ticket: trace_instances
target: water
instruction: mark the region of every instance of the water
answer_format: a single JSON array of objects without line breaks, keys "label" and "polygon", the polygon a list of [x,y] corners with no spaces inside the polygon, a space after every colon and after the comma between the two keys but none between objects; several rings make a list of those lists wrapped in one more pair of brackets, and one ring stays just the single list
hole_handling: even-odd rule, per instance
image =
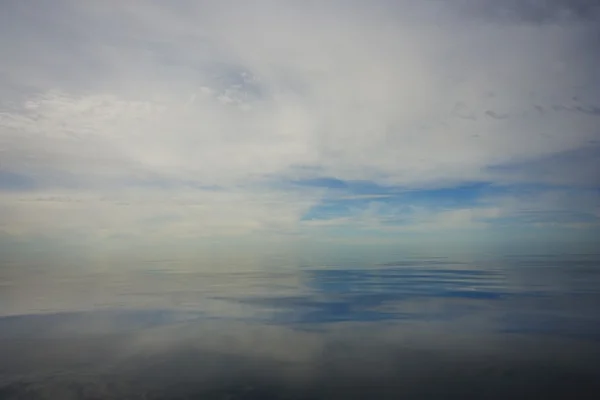
[{"label": "water", "polygon": [[99,259],[58,256],[6,259],[0,272],[0,398],[124,398],[203,399],[458,398],[599,398],[600,382],[600,255],[591,252],[509,251],[391,251],[359,254],[348,251],[310,254],[297,252],[229,253],[214,257],[158,257],[140,253],[135,257],[119,255]]}]

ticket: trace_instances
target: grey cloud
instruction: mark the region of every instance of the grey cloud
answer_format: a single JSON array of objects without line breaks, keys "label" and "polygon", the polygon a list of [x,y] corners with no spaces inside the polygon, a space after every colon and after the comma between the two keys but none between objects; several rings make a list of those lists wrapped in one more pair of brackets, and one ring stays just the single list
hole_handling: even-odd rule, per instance
[{"label": "grey cloud", "polygon": [[[69,190],[116,193],[129,186],[144,191],[156,181],[156,190],[181,191],[183,187],[216,187],[234,191],[240,204],[262,190],[277,199],[293,200],[265,184],[271,180],[323,176],[407,187],[437,187],[463,181],[520,182],[572,182],[578,185],[593,185],[597,180],[590,171],[595,161],[555,163],[550,174],[542,172],[541,161],[570,151],[582,151],[598,137],[598,27],[587,18],[559,18],[562,8],[584,9],[558,2],[499,5],[493,2],[420,3],[399,1],[305,3],[266,1],[187,2],[155,3],[83,2],[60,0],[50,5],[3,4],[0,44],[7,49],[0,71],[0,146],[3,170],[30,179],[40,191]],[[308,202],[318,202],[321,194],[314,191],[290,208],[285,220],[292,226]],[[518,22],[491,17],[493,7],[508,8],[524,15]],[[261,226],[271,226],[263,219],[268,210],[255,208]],[[545,6],[548,16],[532,16]],[[507,166],[510,171],[499,172],[496,165]]]},{"label": "grey cloud", "polygon": [[550,23],[559,22],[567,20],[597,20],[600,16],[600,6],[595,0],[511,0],[499,2],[469,0],[465,0],[460,2],[464,9],[474,11],[484,17],[494,20],[508,22],[535,23]]},{"label": "grey cloud", "polygon": [[500,180],[533,184],[541,184],[580,187],[598,187],[600,180],[600,149],[597,144],[590,142],[585,147],[553,154],[535,159],[503,165],[492,166],[488,169],[498,176]]},{"label": "grey cloud", "polygon": [[[294,147],[292,155],[279,148],[272,149],[294,164],[318,165],[338,175],[372,174],[368,170],[390,173],[408,168],[420,169],[408,154],[398,157],[406,141],[403,133],[421,119],[443,119],[450,104],[455,104],[453,114],[460,119],[476,121],[480,139],[476,152],[466,151],[459,125],[445,128],[453,138],[464,160],[486,158],[499,133],[481,135],[488,129],[481,117],[520,116],[532,104],[518,92],[522,84],[543,90],[540,96],[551,98],[591,79],[582,46],[590,33],[584,25],[566,26],[562,32],[551,27],[529,27],[513,31],[475,22],[466,29],[458,24],[467,17],[451,14],[451,7],[438,5],[418,6],[402,2],[394,6],[384,2],[368,7],[355,4],[334,18],[340,4],[294,8],[291,4],[264,2],[255,7],[176,2],[170,8],[146,2],[137,7],[121,6],[118,17],[105,6],[64,1],[49,9],[15,6],[6,13],[21,24],[4,26],[6,40],[16,44],[9,48],[20,49],[5,69],[13,82],[35,82],[41,76],[40,90],[56,85],[67,93],[60,97],[45,99],[40,113],[33,113],[29,122],[15,110],[4,114],[13,130],[31,129],[32,124],[53,123],[43,129],[71,134],[85,141],[44,143],[45,137],[37,137],[44,148],[62,147],[53,151],[35,150],[35,145],[6,142],[12,153],[33,153],[29,164],[40,165],[32,174],[64,164],[88,174],[108,166],[117,174],[137,169],[144,171],[150,153],[176,160],[173,171],[206,169],[198,161],[212,158],[202,152],[204,139],[219,134],[228,140],[213,151],[231,154],[231,160],[248,158],[248,148],[238,145],[248,135],[247,130],[266,130],[273,139],[278,125],[272,118],[283,118]],[[166,109],[163,113],[124,115],[121,123],[113,115],[140,96],[149,110]],[[80,114],[83,93],[112,92],[115,98],[105,97],[89,117]],[[576,75],[548,67],[566,52],[574,53],[568,64],[580,66],[581,73]],[[385,14],[386,6],[398,19],[402,9],[421,23],[395,27]],[[418,141],[408,148],[413,153],[435,153],[438,160],[449,156]],[[281,159],[255,174],[282,174],[290,167]],[[444,141],[439,127],[427,128],[424,135],[429,143]],[[243,177],[247,166],[218,166],[215,170]],[[456,167],[465,175],[475,172],[486,161],[478,160],[472,165]],[[81,74],[86,91],[71,95],[77,74]],[[129,135],[127,142],[108,142],[104,133]],[[412,33],[414,46],[391,40]],[[148,130],[147,140],[131,135],[132,130]],[[86,162],[87,173],[81,167],[83,158],[97,157],[96,165]],[[69,64],[52,69],[43,65],[54,60]],[[491,90],[495,95],[481,102],[474,100]],[[199,112],[197,117],[175,110],[185,108]],[[249,112],[226,111],[224,107],[243,107]],[[393,68],[403,68],[400,80],[392,75]],[[594,114],[595,108],[580,106],[579,111]],[[446,57],[445,71],[434,65]],[[208,106],[221,115],[207,117]],[[268,27],[280,34],[263,36]],[[95,154],[75,155],[93,147]],[[381,49],[367,45],[377,40]],[[556,84],[549,93],[548,80]],[[407,165],[393,165],[402,158]],[[526,53],[536,48],[535,58]],[[435,18],[444,22],[435,27]],[[435,157],[424,161],[435,164]]]},{"label": "grey cloud", "polygon": [[509,115],[507,114],[499,114],[494,111],[488,110],[484,113],[488,116],[495,119],[504,119],[509,117]]}]

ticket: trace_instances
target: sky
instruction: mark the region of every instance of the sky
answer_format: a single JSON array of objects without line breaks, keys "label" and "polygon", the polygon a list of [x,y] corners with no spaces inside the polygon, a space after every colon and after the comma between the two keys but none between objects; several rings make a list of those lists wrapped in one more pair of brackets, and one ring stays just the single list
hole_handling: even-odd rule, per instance
[{"label": "sky", "polygon": [[592,1],[543,0],[369,1],[236,1],[117,1],[36,0],[0,3],[0,241],[5,248],[75,244],[98,249],[135,244],[211,245],[236,243],[331,242],[369,243],[435,240],[594,241],[600,234],[600,8]]}]

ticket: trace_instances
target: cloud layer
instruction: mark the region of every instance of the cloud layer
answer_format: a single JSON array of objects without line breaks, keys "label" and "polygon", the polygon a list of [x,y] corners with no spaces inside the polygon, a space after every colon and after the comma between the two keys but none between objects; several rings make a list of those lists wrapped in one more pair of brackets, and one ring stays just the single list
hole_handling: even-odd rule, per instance
[{"label": "cloud layer", "polygon": [[[557,222],[551,198],[570,198],[558,211],[572,215],[558,223],[598,224],[598,195],[600,92],[598,10],[586,2],[439,2],[304,2],[280,1],[168,2],[81,2],[62,0],[51,3],[2,5],[1,39],[5,60],[0,67],[0,188],[2,192],[0,228],[7,235],[58,231],[148,234],[151,220],[164,235],[214,235],[264,232],[279,233],[346,221],[355,225],[370,215],[370,227],[381,227],[384,220],[401,216],[413,228],[475,227],[497,219],[519,217],[513,211],[526,205],[512,190],[443,209],[417,201],[394,208],[374,197],[345,215],[326,215],[307,223],[309,213],[329,200],[364,195],[348,186],[339,190],[328,185],[296,184],[325,178],[343,182],[365,182],[390,190],[430,191],[478,182],[505,188],[529,187],[528,207],[552,210],[542,222]],[[584,212],[584,222],[573,217],[573,212]],[[122,212],[124,202],[137,205]]]}]

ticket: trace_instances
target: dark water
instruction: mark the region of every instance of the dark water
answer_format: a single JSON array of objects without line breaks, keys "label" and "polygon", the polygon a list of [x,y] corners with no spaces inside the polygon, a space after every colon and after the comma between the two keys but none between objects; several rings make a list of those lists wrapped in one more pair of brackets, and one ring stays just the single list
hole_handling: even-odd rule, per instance
[{"label": "dark water", "polygon": [[145,257],[94,262],[73,258],[5,261],[0,272],[0,399],[93,399],[116,398],[147,399],[411,399],[600,398],[600,255],[591,253],[505,252],[430,255],[405,253],[357,255],[350,252],[327,258],[314,256],[225,257],[217,260]]}]

